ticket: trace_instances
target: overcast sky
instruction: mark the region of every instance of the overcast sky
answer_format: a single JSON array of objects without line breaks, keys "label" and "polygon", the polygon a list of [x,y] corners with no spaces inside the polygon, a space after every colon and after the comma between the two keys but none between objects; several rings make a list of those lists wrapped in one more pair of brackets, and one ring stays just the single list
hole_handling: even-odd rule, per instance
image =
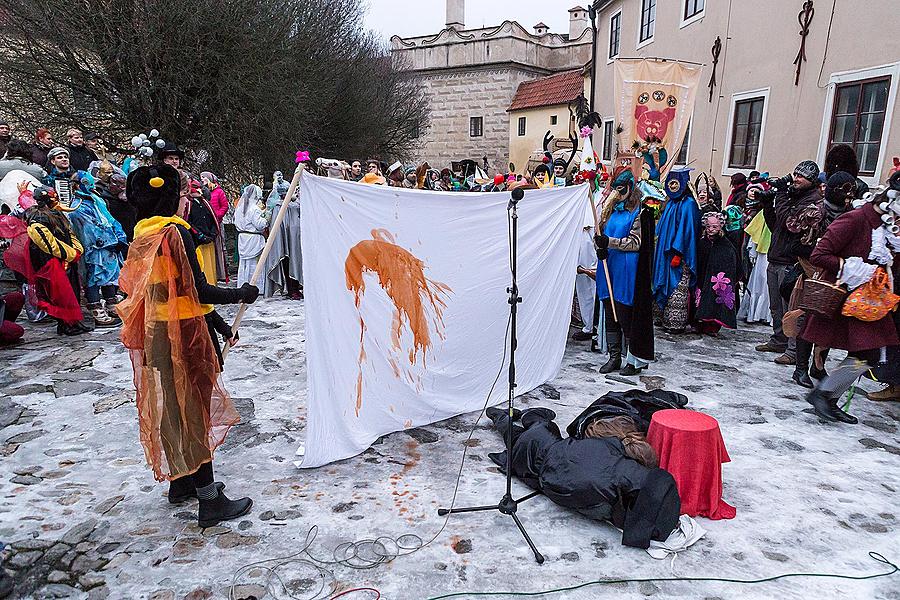
[{"label": "overcast sky", "polygon": [[[586,8],[588,1],[566,0],[467,0],[465,22],[467,28],[498,25],[505,20],[518,20],[528,31],[541,20],[549,26],[552,33],[568,33],[568,9],[580,4]],[[380,33],[386,40],[396,34],[405,37],[433,34],[444,28],[446,20],[445,0],[368,0],[369,9],[364,21],[366,27]]]}]

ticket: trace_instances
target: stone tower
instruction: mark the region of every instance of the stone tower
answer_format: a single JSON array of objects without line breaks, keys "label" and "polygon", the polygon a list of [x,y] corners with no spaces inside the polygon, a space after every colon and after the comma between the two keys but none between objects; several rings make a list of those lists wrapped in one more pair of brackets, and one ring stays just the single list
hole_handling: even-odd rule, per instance
[{"label": "stone tower", "polygon": [[457,30],[461,30],[465,29],[464,21],[465,17],[465,0],[446,0],[446,25],[449,29],[451,27]]}]

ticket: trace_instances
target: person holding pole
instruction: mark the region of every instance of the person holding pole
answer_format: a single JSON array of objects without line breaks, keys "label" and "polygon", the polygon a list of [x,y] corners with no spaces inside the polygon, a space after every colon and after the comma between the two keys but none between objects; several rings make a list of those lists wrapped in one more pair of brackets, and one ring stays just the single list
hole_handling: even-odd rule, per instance
[{"label": "person holding pole", "polygon": [[600,369],[600,373],[608,374],[620,369],[620,375],[631,376],[640,373],[654,357],[654,346],[651,287],[654,232],[653,210],[643,204],[643,194],[635,183],[633,171],[625,167],[620,167],[613,173],[612,184],[600,214],[595,242],[599,259],[597,281],[598,296],[603,302],[609,359]]},{"label": "person holding pole", "polygon": [[237,338],[211,304],[254,303],[260,290],[248,283],[237,289],[218,288],[208,282],[202,268],[202,255],[197,249],[188,223],[175,215],[180,205],[179,172],[169,165],[140,167],[129,174],[126,185],[127,200],[136,208],[138,220],[128,255],[118,281],[127,298],[115,307],[122,320],[121,338],[132,359],[141,444],[157,481],[169,481],[168,501],[174,505],[196,497],[199,501],[198,525],[205,528],[246,514],[252,506],[251,498],[231,500],[222,493],[223,484],[214,481],[212,462],[215,449],[223,442],[228,431],[240,418],[221,382],[222,362],[215,333],[223,335],[230,347]]}]

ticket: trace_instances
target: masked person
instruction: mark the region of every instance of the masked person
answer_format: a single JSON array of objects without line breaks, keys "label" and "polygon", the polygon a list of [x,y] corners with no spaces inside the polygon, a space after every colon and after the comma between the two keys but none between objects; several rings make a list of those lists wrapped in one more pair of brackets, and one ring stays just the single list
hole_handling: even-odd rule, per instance
[{"label": "masked person", "polygon": [[736,329],[738,265],[737,254],[732,244],[725,236],[725,218],[722,212],[710,211],[703,214],[701,220],[703,232],[698,244],[698,268],[697,285],[694,296],[695,312],[695,326],[701,334],[716,335],[722,326],[731,329]]},{"label": "masked person", "polygon": [[11,245],[4,254],[4,261],[10,268],[24,277],[27,282],[28,301],[32,306],[56,319],[58,335],[75,336],[91,330],[84,325],[80,302],[80,286],[77,263],[83,252],[82,245],[74,233],[64,211],[69,209],[59,203],[57,194],[52,188],[43,186],[33,190],[21,185],[19,203],[25,211],[25,221],[9,216],[0,218],[5,220],[0,235],[11,239]]},{"label": "masked person", "polygon": [[655,303],[662,312],[662,327],[668,331],[682,332],[690,321],[692,300],[697,279],[697,265],[696,248],[700,233],[700,209],[689,188],[690,174],[691,169],[671,169],[664,183],[667,200],[657,226],[657,243],[654,259],[654,275],[653,284]]},{"label": "masked person", "polygon": [[[602,374],[611,373],[621,368],[620,374],[627,376],[639,374],[654,358],[654,347],[651,284],[651,274],[653,250],[653,210],[643,204],[643,194],[636,184],[631,170],[621,170],[613,177],[612,190],[606,199],[600,217],[601,232],[595,236],[598,260],[596,280],[598,298],[603,301],[606,342],[610,359],[599,369]],[[607,267],[612,285],[610,290],[605,277]]]},{"label": "masked person", "polygon": [[564,158],[556,158],[553,162],[553,183],[555,187],[565,187],[567,184],[566,174],[567,164]]},{"label": "masked person", "polygon": [[864,320],[843,314],[854,304],[852,291],[874,284],[870,292],[878,297],[873,299],[896,307],[896,298],[887,286],[879,287],[877,280],[888,278],[895,256],[900,250],[900,172],[891,175],[888,189],[874,197],[872,201],[839,217],[830,225],[810,256],[810,264],[824,270],[826,279],[846,286],[852,292],[839,315],[832,319],[811,313],[802,334],[805,339],[824,347],[848,350],[848,358],[831,374],[822,379],[807,398],[818,416],[826,420],[856,424],[857,419],[838,408],[838,401],[860,375],[886,358],[886,348],[900,344],[897,329],[888,310],[879,320]]},{"label": "masked person", "polygon": [[799,260],[808,258],[822,230],[822,201],[818,186],[819,168],[815,162],[807,160],[799,163],[790,176],[767,180],[772,190],[755,194],[762,206],[762,211],[767,226],[771,232],[771,243],[767,257],[769,262],[767,273],[767,280],[773,329],[773,334],[768,342],[756,347],[756,351],[783,353],[774,360],[777,364],[792,365],[796,363],[796,339],[785,336],[782,321],[788,305],[781,296],[780,290],[789,272]]},{"label": "masked person", "polygon": [[127,253],[128,243],[125,233],[120,224],[111,216],[105,202],[96,194],[95,178],[85,171],[77,171],[73,178],[74,201],[78,206],[69,215],[74,231],[84,247],[82,262],[84,271],[85,299],[97,327],[112,327],[119,324],[119,320],[113,308],[117,301],[117,284],[124,253]]},{"label": "masked person", "polygon": [[265,296],[270,297],[279,291],[293,300],[303,299],[302,288],[303,274],[301,250],[300,222],[301,214],[300,204],[295,197],[290,200],[285,212],[284,218],[279,229],[273,229],[274,222],[280,211],[290,187],[280,171],[275,171],[273,178],[273,187],[266,204],[269,215],[269,236],[276,236],[265,263],[264,271],[266,275],[264,289]]},{"label": "masked person", "polygon": [[167,165],[137,168],[127,179],[127,197],[137,210],[139,220],[135,229],[135,238],[122,271],[121,286],[129,297],[116,307],[124,322],[120,339],[130,351],[135,375],[141,441],[148,463],[158,481],[169,480],[168,502],[179,503],[195,497],[199,499],[198,526],[206,527],[247,514],[253,503],[248,497],[232,501],[221,492],[223,485],[214,482],[212,461],[215,450],[223,441],[229,429],[240,419],[221,383],[217,332],[233,343],[230,328],[220,319],[209,319],[215,312],[212,303],[255,302],[259,289],[247,284],[235,290],[215,287],[206,281],[188,223],[175,215],[179,207],[179,172]]},{"label": "masked person", "polygon": [[237,245],[239,260],[237,283],[239,287],[250,281],[266,242],[265,234],[268,224],[267,216],[259,205],[262,198],[262,189],[252,184],[247,186],[243,192],[234,212],[234,223],[238,234]]}]

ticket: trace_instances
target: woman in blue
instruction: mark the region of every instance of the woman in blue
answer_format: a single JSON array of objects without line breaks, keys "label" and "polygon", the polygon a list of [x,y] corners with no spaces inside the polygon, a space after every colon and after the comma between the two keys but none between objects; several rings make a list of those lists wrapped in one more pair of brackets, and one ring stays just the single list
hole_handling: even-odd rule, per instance
[{"label": "woman in blue", "polygon": [[651,266],[653,247],[653,211],[642,204],[643,193],[636,187],[632,170],[623,170],[614,177],[611,192],[602,211],[600,227],[602,233],[594,237],[599,260],[606,261],[612,286],[612,300],[605,275],[600,275],[604,265],[598,265],[597,287],[599,298],[603,301],[609,358],[599,371],[605,374],[622,368],[620,374],[628,376],[640,373],[654,357],[651,286]]}]

